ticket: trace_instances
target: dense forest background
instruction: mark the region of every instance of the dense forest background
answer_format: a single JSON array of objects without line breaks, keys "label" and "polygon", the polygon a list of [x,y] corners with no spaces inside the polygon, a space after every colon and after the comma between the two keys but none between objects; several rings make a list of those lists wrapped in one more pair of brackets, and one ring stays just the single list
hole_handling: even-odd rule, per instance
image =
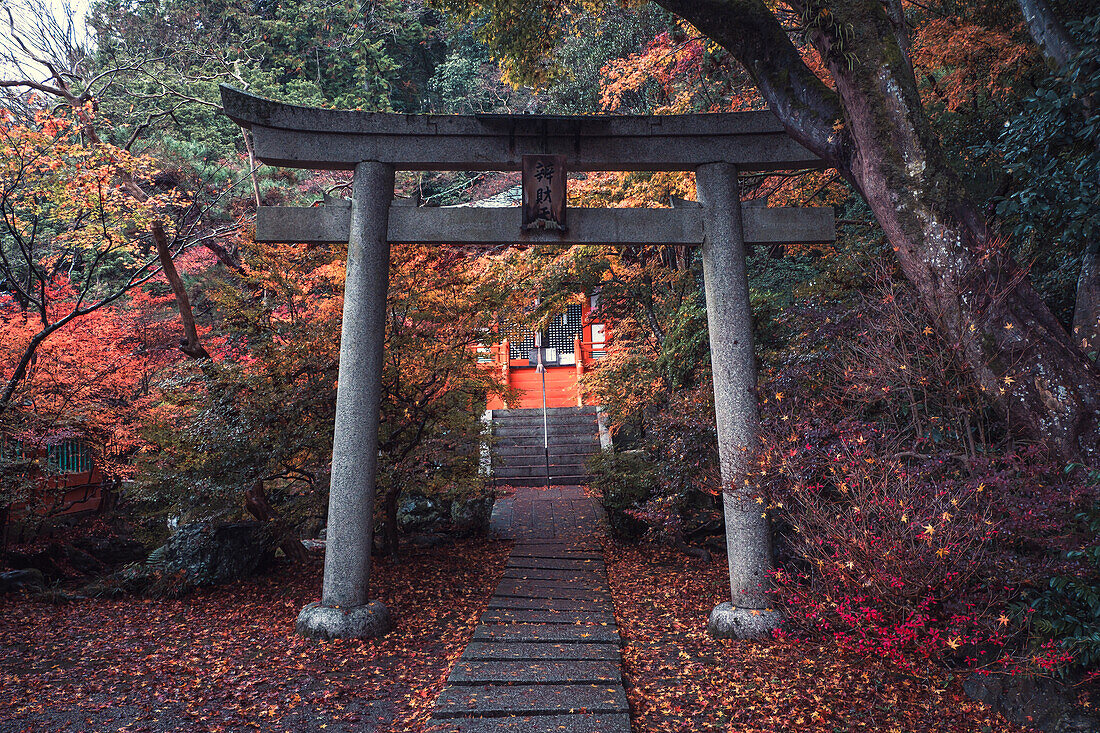
[{"label": "dense forest background", "polygon": [[[250,513],[280,526],[289,555],[323,527],[334,406],[343,266],[340,248],[254,243],[250,220],[258,204],[309,203],[347,196],[348,176],[257,167],[247,134],[219,112],[219,83],[290,103],[402,113],[666,114],[764,109],[767,101],[729,50],[653,4],[583,3],[559,18],[537,2],[502,23],[499,5],[410,1],[94,2],[85,23],[28,0],[7,8],[0,115],[0,430],[5,435],[0,502],[28,522],[47,524],[60,507],[41,487],[52,447],[78,438],[115,485],[121,506],[153,545],[175,524]],[[999,407],[1015,385],[1039,380],[1001,341],[991,350],[998,381],[992,384],[922,299],[866,199],[836,170],[744,177],[744,197],[775,205],[835,207],[839,228],[835,245],[757,250],[749,259],[765,438],[752,479],[767,489],[779,541],[779,597],[794,619],[793,633],[833,635],[854,649],[943,664],[1090,670],[1100,657],[1099,557],[1096,455],[1069,451]],[[599,319],[614,333],[614,346],[584,381],[587,392],[610,410],[619,450],[600,459],[598,486],[617,533],[705,556],[720,549],[722,521],[699,253],[673,248],[537,248],[474,252],[402,246],[394,249],[386,341],[379,550],[399,551],[396,506],[403,495],[479,496],[480,405],[502,386],[476,360],[497,319],[543,321],[578,293],[600,291]],[[1100,5],[1052,1],[1075,50],[1060,62],[1035,43],[1016,0],[901,2],[919,98],[947,164],[1027,282],[1078,349],[1096,361],[1100,304],[1100,116]],[[570,191],[572,205],[667,206],[671,197],[695,198],[691,173],[577,175]],[[398,173],[398,195],[441,206],[483,198],[517,184],[514,174]],[[828,64],[860,64],[858,56],[823,59],[812,41],[829,16],[810,2],[776,11],[807,66],[829,84]],[[1007,319],[1004,339],[1023,327]]]}]

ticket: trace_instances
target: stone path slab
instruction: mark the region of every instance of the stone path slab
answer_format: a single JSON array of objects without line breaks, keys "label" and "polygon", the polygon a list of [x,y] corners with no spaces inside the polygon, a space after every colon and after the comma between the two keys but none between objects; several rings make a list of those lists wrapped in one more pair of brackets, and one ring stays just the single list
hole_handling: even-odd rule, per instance
[{"label": "stone path slab", "polygon": [[629,713],[629,708],[622,684],[565,684],[497,685],[448,685],[437,700],[434,715],[438,718],[463,717],[502,717],[518,715],[547,715],[583,712],[594,713]]},{"label": "stone path slab", "polygon": [[483,624],[513,624],[517,623],[530,624],[600,624],[609,625],[614,624],[613,614],[596,611],[512,609],[489,609],[481,618]]},{"label": "stone path slab", "polygon": [[557,643],[607,643],[618,644],[620,640],[616,627],[603,625],[514,624],[510,625],[483,625],[476,628],[473,637],[474,641],[509,641],[525,643],[552,642]]},{"label": "stone path slab", "polygon": [[620,639],[615,622],[602,554],[591,536],[597,531],[597,506],[576,487],[556,487],[552,489],[519,489],[512,498],[497,502],[493,515],[493,531],[516,542],[501,580],[470,643],[450,675],[433,711],[432,729],[454,733],[630,733],[629,707],[621,679]]},{"label": "stone path slab", "polygon": [[515,609],[538,610],[573,611],[598,612],[606,612],[608,606],[602,601],[587,601],[571,599],[526,598],[522,597],[505,597],[495,596],[489,601],[488,609]]},{"label": "stone path slab", "polygon": [[461,718],[438,722],[440,733],[561,733],[565,731],[572,733],[619,733],[630,730],[629,716],[625,714],[603,714],[575,713],[570,715],[522,716],[513,716],[501,718]]},{"label": "stone path slab", "polygon": [[469,645],[463,655],[462,660],[552,660],[563,661],[606,660],[618,662],[620,658],[618,646],[602,643],[506,643],[492,642],[486,643],[474,642]]},{"label": "stone path slab", "polygon": [[540,661],[524,660],[520,661],[468,661],[459,663],[450,676],[450,681],[456,685],[491,684],[595,684],[622,683],[620,666],[612,661]]}]

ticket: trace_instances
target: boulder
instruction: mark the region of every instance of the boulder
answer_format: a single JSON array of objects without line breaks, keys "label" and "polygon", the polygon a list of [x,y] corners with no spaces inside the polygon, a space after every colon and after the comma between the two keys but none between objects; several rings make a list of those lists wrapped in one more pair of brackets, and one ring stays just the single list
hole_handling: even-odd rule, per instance
[{"label": "boulder", "polygon": [[52,542],[43,547],[18,551],[8,550],[6,561],[9,567],[19,570],[35,570],[45,577],[54,580],[64,578],[72,574],[64,569],[64,554],[62,546],[58,543]]},{"label": "boulder", "polygon": [[163,547],[154,552],[149,561],[162,573],[179,577],[184,585],[193,587],[226,583],[253,575],[273,559],[278,542],[268,523],[254,522],[198,522],[182,526]]},{"label": "boulder", "polygon": [[0,594],[8,593],[19,590],[30,589],[39,589],[45,587],[45,578],[42,572],[32,568],[0,572]]},{"label": "boulder", "polygon": [[963,688],[968,696],[985,704],[1012,722],[1049,733],[1092,733],[1100,729],[1100,717],[1094,711],[1077,706],[1074,691],[1057,680],[1030,676],[995,673],[985,674],[977,671],[964,680]]},{"label": "boulder", "polygon": [[73,570],[82,575],[89,576],[100,574],[105,570],[104,564],[88,553],[71,544],[67,544],[62,546],[62,550],[65,559]]},{"label": "boulder", "polygon": [[440,502],[419,494],[412,494],[401,499],[397,513],[398,527],[405,532],[433,528],[449,518]]},{"label": "boulder", "polygon": [[490,493],[466,499],[456,499],[451,503],[450,520],[453,531],[463,535],[480,534],[487,531],[496,495]]},{"label": "boulder", "polygon": [[93,535],[76,538],[72,541],[72,545],[105,565],[118,565],[141,561],[146,558],[148,552],[143,544],[131,538],[122,536],[110,536]]}]

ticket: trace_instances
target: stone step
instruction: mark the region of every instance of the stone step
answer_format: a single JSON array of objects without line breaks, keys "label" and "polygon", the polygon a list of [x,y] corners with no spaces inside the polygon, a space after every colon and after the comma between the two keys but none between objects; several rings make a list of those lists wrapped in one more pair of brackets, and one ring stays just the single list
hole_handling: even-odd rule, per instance
[{"label": "stone step", "polygon": [[[551,443],[555,443],[555,437],[582,435],[598,441],[598,427],[593,421],[581,423],[546,423],[546,433]],[[512,424],[508,423],[495,423],[492,427],[492,434],[499,438],[537,437],[541,442],[544,436],[542,422],[528,422]]]},{"label": "stone step", "polygon": [[518,623],[541,624],[567,624],[571,625],[594,624],[611,624],[615,623],[614,615],[606,611],[548,610],[503,608],[490,608],[481,616],[481,624],[513,624]]},{"label": "stone step", "polygon": [[522,715],[558,715],[578,712],[597,713],[630,713],[623,686],[609,684],[599,685],[545,684],[541,685],[509,685],[453,686],[446,687],[437,700],[434,716],[440,718],[471,717],[496,717]]},{"label": "stone step", "polygon": [[571,570],[559,569],[506,567],[502,578],[513,579],[568,581],[576,581],[606,584],[606,574],[585,570]]},{"label": "stone step", "polygon": [[[537,489],[541,486],[546,485],[547,481],[546,477],[541,477],[535,478],[530,477],[526,478],[504,479],[493,479],[493,485],[498,487],[503,486],[514,486],[518,489],[531,488]],[[587,483],[593,480],[591,475],[557,475],[551,474],[550,481],[550,485],[555,486],[570,486],[580,483]]]},{"label": "stone step", "polygon": [[488,610],[501,609],[543,611],[601,613],[607,611],[608,607],[606,603],[569,599],[526,598],[517,597],[495,597],[489,600]]},{"label": "stone step", "polygon": [[[544,445],[544,437],[540,428],[537,432],[532,430],[525,430],[521,432],[510,431],[506,434],[494,433],[495,439],[491,447],[512,447],[516,446],[542,449]],[[593,431],[583,432],[559,432],[550,432],[549,439],[550,445],[599,445],[598,434]]]},{"label": "stone step", "polygon": [[543,642],[518,643],[510,642],[482,642],[474,641],[469,644],[461,659],[468,661],[475,660],[545,660],[560,661],[583,660],[602,660],[618,662],[620,658],[620,652],[617,644],[605,643],[565,643]]},{"label": "stone step", "polygon": [[552,590],[556,589],[571,590],[608,591],[607,582],[605,578],[596,574],[592,574],[588,577],[558,578],[534,578],[524,579],[505,576],[500,580],[499,587],[510,588],[526,586],[539,590]]},{"label": "stone step", "polygon": [[513,624],[509,625],[480,625],[474,629],[473,641],[491,641],[525,643],[549,642],[554,643],[603,643],[618,644],[620,639],[617,629],[614,625],[600,626],[576,626],[553,624]]},{"label": "stone step", "polygon": [[511,558],[528,558],[532,557],[571,560],[602,560],[603,556],[593,544],[584,542],[517,542],[514,546],[511,554]]},{"label": "stone step", "polygon": [[[539,476],[544,477],[548,474],[545,464],[535,464],[533,465],[514,465],[494,466],[493,471],[493,476],[498,479],[519,478],[526,478]],[[578,476],[586,473],[585,467],[581,465],[560,466],[552,464],[549,469],[551,477],[558,476]]]},{"label": "stone step", "polygon": [[[548,407],[546,411],[548,416],[581,415],[590,415],[595,419],[598,409],[594,406],[587,405],[585,406],[576,406]],[[538,408],[507,409],[493,410],[492,414],[493,419],[507,419],[527,416],[537,413],[541,418],[542,408]]]},{"label": "stone step", "polygon": [[[548,428],[578,427],[594,432],[598,432],[598,424],[595,416],[580,415],[576,416],[554,416],[548,415],[545,423]],[[522,427],[536,429],[541,433],[544,424],[540,410],[540,414],[518,418],[494,418],[492,423],[494,430],[501,427]]]},{"label": "stone step", "polygon": [[462,685],[483,684],[583,684],[622,683],[619,664],[612,661],[570,661],[566,662],[548,661],[458,661],[448,678],[449,683]]},{"label": "stone step", "polygon": [[602,573],[606,576],[606,567],[602,560],[590,559],[570,559],[554,557],[519,557],[513,556],[506,562],[506,569],[532,569],[549,570],[553,569],[566,570],[583,570]]},{"label": "stone step", "polygon": [[[602,450],[597,440],[591,443],[555,444],[549,444],[549,452],[552,460],[557,457],[582,456],[586,458]],[[539,458],[544,458],[543,451],[543,443],[540,436],[534,447],[527,445],[505,445],[499,444],[493,445],[491,451],[495,459],[502,460],[510,460],[517,457],[524,457],[530,455],[532,450],[537,450]]]},{"label": "stone step", "polygon": [[499,597],[544,599],[579,600],[585,601],[611,603],[610,592],[588,588],[564,588],[560,586],[543,586],[535,587],[527,585],[522,586],[499,586],[494,594]]},{"label": "stone step", "polygon": [[[541,469],[546,465],[547,461],[542,448],[526,450],[520,455],[505,457],[494,456],[492,464],[493,471],[496,472],[503,468],[523,466],[532,466]],[[553,472],[559,474],[571,473],[578,474],[588,473],[587,466],[588,462],[595,453],[589,454],[572,453],[568,455],[551,456],[549,462]],[[576,469],[571,471],[566,468]]]},{"label": "stone step", "polygon": [[430,729],[442,733],[631,733],[629,716],[625,714],[602,714],[576,713],[564,715],[547,715],[513,716],[490,718],[476,718],[432,719],[430,723]]}]

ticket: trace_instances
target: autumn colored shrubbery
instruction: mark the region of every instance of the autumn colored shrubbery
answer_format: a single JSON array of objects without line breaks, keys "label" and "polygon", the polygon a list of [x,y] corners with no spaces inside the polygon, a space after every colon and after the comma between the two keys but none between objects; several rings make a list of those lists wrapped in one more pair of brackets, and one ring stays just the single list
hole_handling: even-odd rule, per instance
[{"label": "autumn colored shrubbery", "polygon": [[1052,669],[1068,661],[1066,650],[1041,641],[1030,643],[1009,605],[1034,575],[1052,572],[1050,557],[1065,538],[1064,526],[1073,513],[1091,499],[1092,488],[1036,447],[1011,444],[963,370],[958,352],[917,319],[909,291],[882,271],[851,307],[826,311],[808,308],[786,313],[787,325],[794,328],[789,359],[777,358],[769,370],[764,406],[765,441],[756,478],[767,488],[780,536],[779,602],[788,609],[794,633],[827,634],[852,651],[891,658],[906,667],[931,658],[944,663],[1003,669]]},{"label": "autumn colored shrubbery", "polygon": [[[910,669],[927,661],[1002,670],[1051,669],[1069,662],[1068,650],[1052,642],[1034,611],[1019,610],[1034,581],[1074,565],[1063,558],[1076,539],[1065,530],[1073,515],[1091,503],[1095,489],[1037,446],[1015,443],[969,378],[955,346],[944,342],[922,318],[911,293],[875,256],[854,254],[864,262],[859,273],[841,271],[831,279],[802,287],[788,307],[767,302],[773,320],[761,325],[762,445],[751,479],[764,487],[777,535],[777,600],[791,618],[786,633],[813,638],[827,636],[851,653],[887,658]],[[718,550],[721,523],[711,387],[705,366],[696,366],[702,380],[646,402],[641,412],[645,431],[633,437],[635,464],[605,460],[599,480],[607,507],[644,524],[644,537],[683,548],[703,544]],[[621,490],[624,481],[644,486],[644,492]]]}]

